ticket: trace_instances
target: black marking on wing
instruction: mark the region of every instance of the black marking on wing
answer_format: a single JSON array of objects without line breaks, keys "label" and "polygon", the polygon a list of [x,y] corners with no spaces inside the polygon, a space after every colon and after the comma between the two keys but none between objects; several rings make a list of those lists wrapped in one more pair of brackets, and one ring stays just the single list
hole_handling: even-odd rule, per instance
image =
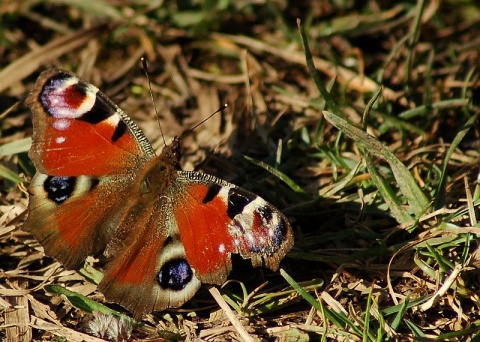
[{"label": "black marking on wing", "polygon": [[288,227],[289,225],[285,218],[281,215],[279,220],[278,225],[274,230],[273,236],[271,236],[271,244],[275,251],[279,249],[282,245],[285,242],[288,231]]},{"label": "black marking on wing", "polygon": [[43,186],[44,190],[47,194],[47,198],[56,203],[60,204],[66,201],[70,197],[73,192],[75,188],[76,182],[76,177],[64,177],[48,176],[46,180],[44,181]]},{"label": "black marking on wing", "polygon": [[118,140],[127,132],[127,126],[124,121],[119,121],[112,136],[112,142],[116,142]]},{"label": "black marking on wing", "polygon": [[[88,111],[77,119],[83,121],[93,124],[97,124],[107,119],[116,113],[115,109],[109,104],[109,102],[103,100],[97,93],[96,99],[94,104],[92,108]],[[79,88],[85,87],[82,81],[82,87]]]},{"label": "black marking on wing", "polygon": [[214,183],[209,185],[208,190],[203,200],[202,201],[203,204],[206,204],[213,200],[218,194],[222,188],[222,186]]},{"label": "black marking on wing", "polygon": [[90,183],[91,181],[90,186],[90,191],[94,190],[97,187],[100,182],[101,181],[97,178],[91,178]]},{"label": "black marking on wing", "polygon": [[193,272],[190,266],[186,260],[182,258],[177,259],[173,259],[165,263],[159,272],[157,276],[157,280],[163,289],[169,289],[175,291],[180,291],[186,287],[193,277]]},{"label": "black marking on wing", "polygon": [[246,206],[257,198],[257,196],[244,190],[237,188],[230,188],[228,195],[228,201],[227,212],[228,216],[232,219],[237,215],[243,212],[243,211]]},{"label": "black marking on wing", "polygon": [[272,220],[274,212],[273,211],[269,206],[265,205],[257,208],[256,210],[260,216],[261,219],[264,225],[270,224]]}]

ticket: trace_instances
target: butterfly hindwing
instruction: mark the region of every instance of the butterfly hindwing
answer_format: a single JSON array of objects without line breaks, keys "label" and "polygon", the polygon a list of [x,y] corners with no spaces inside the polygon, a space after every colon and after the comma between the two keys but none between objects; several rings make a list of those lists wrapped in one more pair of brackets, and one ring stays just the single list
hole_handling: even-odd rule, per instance
[{"label": "butterfly hindwing", "polygon": [[87,256],[97,254],[103,250],[122,218],[124,211],[128,207],[123,198],[117,194],[121,192],[123,185],[116,176],[114,182],[108,177],[101,177],[81,176],[75,177],[53,176],[37,173],[29,186],[29,213],[23,229],[31,232],[44,247],[47,255],[54,257],[68,268],[76,268],[81,265]]},{"label": "butterfly hindwing", "polygon": [[143,215],[134,221],[126,220],[124,224],[129,225],[128,234],[122,242],[122,248],[117,248],[107,266],[104,277],[99,287],[102,292],[108,300],[119,303],[131,311],[136,318],[140,318],[146,313],[180,306],[194,295],[200,286],[200,282],[186,260],[184,249],[177,235],[168,235],[167,232],[173,224],[165,214],[156,208],[143,206],[140,211]]}]

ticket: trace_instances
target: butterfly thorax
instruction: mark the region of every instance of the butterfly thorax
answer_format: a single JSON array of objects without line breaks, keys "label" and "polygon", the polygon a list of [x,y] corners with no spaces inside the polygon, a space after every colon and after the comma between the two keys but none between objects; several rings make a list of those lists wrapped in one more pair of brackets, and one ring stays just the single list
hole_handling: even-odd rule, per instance
[{"label": "butterfly thorax", "polygon": [[132,189],[140,189],[140,196],[157,196],[160,194],[167,194],[168,190],[174,182],[178,174],[178,170],[169,159],[164,159],[163,154],[152,159],[144,165],[141,171],[137,174],[136,181],[133,185]]},{"label": "butterfly thorax", "polygon": [[181,170],[180,164],[181,152],[179,138],[175,137],[170,145],[166,145],[160,155],[151,159],[142,166],[141,171],[137,174],[136,181],[133,185],[133,189],[140,189],[141,195],[146,195],[151,193],[156,194],[164,194],[174,181],[176,178],[179,170]]}]

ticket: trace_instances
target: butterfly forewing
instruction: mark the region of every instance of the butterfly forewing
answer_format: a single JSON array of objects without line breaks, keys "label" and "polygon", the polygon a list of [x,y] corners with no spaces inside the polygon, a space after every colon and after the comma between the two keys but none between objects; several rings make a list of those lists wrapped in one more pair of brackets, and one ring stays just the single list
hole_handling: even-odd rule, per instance
[{"label": "butterfly forewing", "polygon": [[32,147],[30,151],[30,156],[39,172],[56,176],[73,176],[88,175],[99,176],[132,172],[137,169],[147,160],[154,156],[154,152],[145,137],[134,123],[110,100],[94,86],[80,80],[71,73],[61,70],[52,70],[42,73],[27,101],[34,114],[34,131]]},{"label": "butterfly forewing", "polygon": [[264,265],[274,270],[278,269],[280,261],[291,248],[293,243],[291,227],[284,215],[269,203],[254,194],[215,177],[197,172],[181,172],[177,179],[178,189],[171,195],[174,199],[174,213],[179,232],[185,249],[187,258],[196,272],[198,278],[203,282],[218,284],[223,283],[231,269],[231,253],[239,254],[246,259],[251,259],[254,266]]}]

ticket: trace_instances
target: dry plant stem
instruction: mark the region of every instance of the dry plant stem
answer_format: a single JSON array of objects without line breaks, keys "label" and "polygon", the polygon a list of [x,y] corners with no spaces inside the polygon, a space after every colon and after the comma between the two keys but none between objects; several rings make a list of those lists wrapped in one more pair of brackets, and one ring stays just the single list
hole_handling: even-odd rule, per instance
[{"label": "dry plant stem", "polygon": [[439,299],[440,298],[449,290],[459,274],[462,271],[463,267],[460,263],[454,267],[454,268],[449,276],[445,281],[444,283],[436,293],[426,302],[420,306],[420,310],[425,311],[429,309],[434,305],[436,304]]},{"label": "dry plant stem", "polygon": [[100,25],[89,29],[82,30],[57,38],[35,50],[28,53],[12,62],[0,72],[0,92],[1,92],[13,84],[21,80],[29,75],[39,68],[39,66],[56,58],[76,48],[86,44],[99,36],[102,32],[106,32],[107,25]]},{"label": "dry plant stem", "polygon": [[416,241],[410,243],[402,247],[397,251],[393,254],[389,261],[387,268],[387,276],[386,278],[388,291],[393,302],[397,305],[400,303],[397,298],[397,295],[392,284],[390,272],[393,261],[396,257],[396,256],[418,244],[431,238],[431,236],[428,236],[423,238]]},{"label": "dry plant stem", "polygon": [[[32,330],[30,325],[29,327],[29,304],[26,296],[22,295],[17,296],[11,296],[7,297],[7,301],[11,304],[4,312],[5,336],[7,342],[13,341],[18,342],[24,341],[27,342],[32,340]],[[16,280],[14,285],[19,287],[27,285],[23,282],[19,284]]]},{"label": "dry plant stem", "polygon": [[217,288],[213,286],[209,287],[209,291],[219,305],[223,310],[230,321],[241,337],[245,341],[251,342],[255,341],[246,331],[239,320],[237,318],[234,312],[230,308],[221,295]]},{"label": "dry plant stem", "polygon": [[88,335],[75,330],[53,324],[46,321],[38,317],[32,316],[31,319],[31,325],[32,327],[40,330],[47,331],[54,335],[58,336],[63,337],[70,342],[104,342],[105,340]]},{"label": "dry plant stem", "polygon": [[[313,57],[315,67],[323,73],[331,77],[335,77],[337,76],[340,82],[347,85],[349,89],[353,89],[363,93],[377,91],[379,86],[375,81],[367,77],[359,75],[346,68],[334,64],[318,57]],[[306,65],[305,56],[303,51],[294,51],[287,49],[278,48],[255,39],[243,36],[238,36],[216,33],[211,34],[212,38],[228,40],[236,43],[244,45],[251,49],[272,54],[288,61],[304,65]],[[384,88],[383,95],[387,98],[392,100],[398,98],[400,95],[389,88]]]}]

